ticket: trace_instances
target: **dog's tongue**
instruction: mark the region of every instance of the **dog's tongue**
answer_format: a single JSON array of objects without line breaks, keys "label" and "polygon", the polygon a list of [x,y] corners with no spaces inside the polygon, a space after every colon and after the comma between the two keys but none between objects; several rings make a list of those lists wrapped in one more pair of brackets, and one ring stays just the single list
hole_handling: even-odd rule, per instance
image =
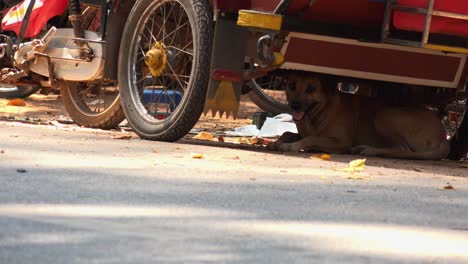
[{"label": "dog's tongue", "polygon": [[293,119],[294,121],[298,121],[302,120],[302,119],[304,116],[305,112],[293,112]]}]

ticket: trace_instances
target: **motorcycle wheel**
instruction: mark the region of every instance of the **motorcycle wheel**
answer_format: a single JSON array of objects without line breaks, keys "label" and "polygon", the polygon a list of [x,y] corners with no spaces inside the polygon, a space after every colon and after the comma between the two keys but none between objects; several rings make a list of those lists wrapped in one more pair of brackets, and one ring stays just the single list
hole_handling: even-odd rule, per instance
[{"label": "motorcycle wheel", "polygon": [[72,120],[79,125],[92,128],[111,129],[117,127],[125,118],[123,111],[120,104],[120,97],[118,88],[110,84],[104,84],[100,82],[89,83],[73,82],[67,82],[63,81],[59,83],[62,101],[67,112]]},{"label": "motorcycle wheel", "polygon": [[452,160],[457,160],[464,159],[468,158],[468,108],[466,104],[466,100],[465,99],[464,111],[460,111],[462,115],[461,121],[455,133],[450,139],[451,150],[448,158]]},{"label": "motorcycle wheel", "polygon": [[[186,135],[199,119],[203,110],[207,90],[210,64],[212,37],[212,22],[211,9],[207,0],[141,0],[136,2],[129,16],[122,38],[121,47],[119,58],[119,81],[122,104],[127,120],[135,132],[142,138],[152,140],[169,141],[175,141]],[[167,63],[159,76],[155,77],[150,74],[150,70],[144,60],[147,53],[157,42],[164,45],[164,51],[167,55]]]},{"label": "motorcycle wheel", "polygon": [[253,102],[261,109],[266,112],[276,115],[283,113],[291,113],[286,97],[284,83],[282,77],[277,76],[273,74],[268,75],[257,79],[252,79],[248,84],[251,90],[248,94],[249,98]]},{"label": "motorcycle wheel", "polygon": [[27,86],[18,86],[9,84],[1,83],[0,84],[0,98],[12,99],[13,98],[25,98],[35,93],[40,89],[39,87]]}]

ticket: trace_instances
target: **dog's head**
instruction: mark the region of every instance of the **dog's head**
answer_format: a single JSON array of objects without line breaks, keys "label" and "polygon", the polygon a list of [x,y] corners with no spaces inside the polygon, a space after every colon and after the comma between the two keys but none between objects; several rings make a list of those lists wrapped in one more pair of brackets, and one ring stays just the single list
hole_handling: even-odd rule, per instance
[{"label": "dog's head", "polygon": [[312,112],[317,109],[326,102],[326,95],[324,92],[319,78],[311,76],[304,76],[294,75],[289,78],[287,87],[286,91],[286,95],[288,100],[289,107],[293,110],[293,117],[294,121],[301,121],[308,112]]}]

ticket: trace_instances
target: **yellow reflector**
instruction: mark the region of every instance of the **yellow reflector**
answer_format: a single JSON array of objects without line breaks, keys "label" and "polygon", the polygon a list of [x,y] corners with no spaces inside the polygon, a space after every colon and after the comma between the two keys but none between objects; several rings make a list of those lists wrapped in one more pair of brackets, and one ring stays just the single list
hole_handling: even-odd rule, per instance
[{"label": "yellow reflector", "polygon": [[237,25],[247,27],[254,27],[258,28],[269,29],[278,31],[281,30],[282,20],[282,15],[276,15],[264,13],[249,11],[244,10],[240,10],[239,13]]},{"label": "yellow reflector", "polygon": [[424,48],[430,49],[443,51],[447,52],[460,53],[468,54],[468,50],[467,48],[455,47],[439,45],[430,44],[426,44],[425,43]]}]

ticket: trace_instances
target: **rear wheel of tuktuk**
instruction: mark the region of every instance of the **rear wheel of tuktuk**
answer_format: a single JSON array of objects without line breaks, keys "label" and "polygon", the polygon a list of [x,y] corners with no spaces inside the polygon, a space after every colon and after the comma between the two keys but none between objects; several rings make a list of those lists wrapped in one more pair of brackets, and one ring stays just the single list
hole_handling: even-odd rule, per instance
[{"label": "rear wheel of tuktuk", "polygon": [[450,138],[451,150],[449,155],[449,159],[454,160],[458,160],[462,159],[467,158],[468,152],[468,108],[466,105],[466,101],[465,99],[464,111],[464,115],[462,115],[461,121],[455,134]]},{"label": "rear wheel of tuktuk", "polygon": [[186,135],[199,119],[203,110],[208,83],[212,35],[212,21],[210,7],[207,0],[141,0],[136,2],[129,17],[123,33],[119,58],[119,80],[122,105],[129,124],[140,137],[151,140],[174,141]]},{"label": "rear wheel of tuktuk", "polygon": [[73,121],[79,125],[92,128],[111,129],[117,127],[125,118],[120,102],[119,88],[113,83],[105,83],[101,81],[89,82],[77,82],[61,81],[59,82],[60,92],[63,104],[68,114]]}]

